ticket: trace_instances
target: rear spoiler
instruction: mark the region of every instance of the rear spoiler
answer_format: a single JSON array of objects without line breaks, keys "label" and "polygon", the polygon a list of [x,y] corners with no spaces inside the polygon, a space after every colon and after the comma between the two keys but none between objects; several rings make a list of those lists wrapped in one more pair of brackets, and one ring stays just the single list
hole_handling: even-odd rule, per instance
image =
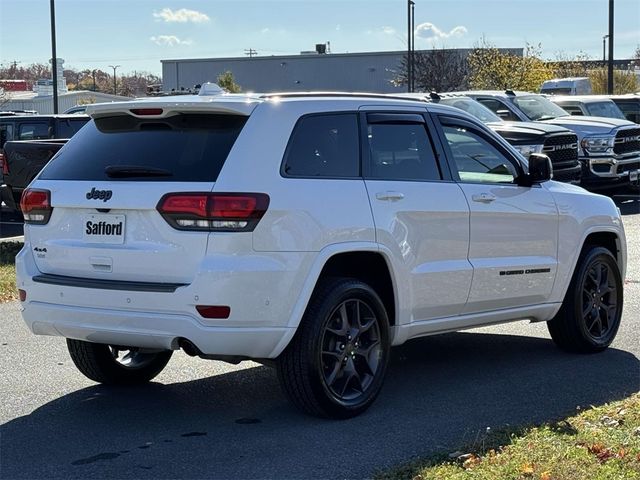
[{"label": "rear spoiler", "polygon": [[159,119],[183,113],[222,113],[249,116],[260,102],[264,101],[257,98],[219,95],[214,97],[185,96],[144,99],[139,99],[131,101],[93,104],[87,106],[86,113],[95,119],[103,117],[126,114],[139,118]]}]

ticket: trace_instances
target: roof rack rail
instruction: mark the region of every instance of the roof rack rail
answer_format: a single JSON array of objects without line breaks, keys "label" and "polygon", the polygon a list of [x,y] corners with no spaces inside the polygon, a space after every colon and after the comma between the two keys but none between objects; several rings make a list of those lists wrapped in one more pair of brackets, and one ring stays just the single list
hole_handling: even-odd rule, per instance
[{"label": "roof rack rail", "polygon": [[408,101],[413,101],[426,102],[426,100],[421,98],[413,98],[376,93],[356,92],[282,92],[280,93],[271,93],[258,95],[258,98],[266,99],[281,98],[294,98],[317,97],[326,97],[355,98],[362,97],[369,98],[392,99]]}]

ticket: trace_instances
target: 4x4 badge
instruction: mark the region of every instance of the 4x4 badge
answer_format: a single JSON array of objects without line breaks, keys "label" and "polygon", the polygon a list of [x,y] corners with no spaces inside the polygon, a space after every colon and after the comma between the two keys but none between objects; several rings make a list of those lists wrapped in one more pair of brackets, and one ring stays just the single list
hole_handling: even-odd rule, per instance
[{"label": "4x4 badge", "polygon": [[112,196],[112,191],[110,190],[97,190],[94,186],[91,191],[86,194],[86,198],[89,200],[90,199],[100,199],[104,201],[105,202],[111,198]]}]

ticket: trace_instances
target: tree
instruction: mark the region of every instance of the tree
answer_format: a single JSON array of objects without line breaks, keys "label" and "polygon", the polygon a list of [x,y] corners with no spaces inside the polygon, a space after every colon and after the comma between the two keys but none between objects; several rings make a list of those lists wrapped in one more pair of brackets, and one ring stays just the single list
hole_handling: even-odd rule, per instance
[{"label": "tree", "polygon": [[503,90],[507,89],[533,91],[537,91],[544,81],[552,77],[553,72],[541,58],[541,45],[534,46],[526,43],[523,56],[502,52],[483,38],[473,49],[468,58],[470,72],[469,81],[472,88],[477,89],[492,89]]},{"label": "tree", "polygon": [[547,66],[553,70],[553,75],[555,78],[578,77],[585,77],[589,76],[589,72],[592,67],[589,62],[591,59],[587,53],[580,51],[574,58],[570,58],[566,53],[560,51],[556,53],[556,59],[552,62],[548,62]]},{"label": "tree", "polygon": [[238,93],[242,90],[240,86],[235,81],[232,72],[227,71],[217,76],[216,84],[230,93]]},{"label": "tree", "polygon": [[[414,62],[416,88],[420,91],[433,91],[443,92],[467,89],[468,85],[468,65],[465,57],[457,50],[433,47],[431,51],[415,51]],[[405,54],[396,76],[391,83],[396,86],[408,85],[408,64],[407,57]]]},{"label": "tree", "polygon": [[[636,92],[640,87],[636,76],[633,70],[614,70],[614,94],[623,94]],[[593,94],[607,94],[608,78],[608,74],[607,69],[601,68],[597,69],[589,70],[589,77],[591,82]]]}]

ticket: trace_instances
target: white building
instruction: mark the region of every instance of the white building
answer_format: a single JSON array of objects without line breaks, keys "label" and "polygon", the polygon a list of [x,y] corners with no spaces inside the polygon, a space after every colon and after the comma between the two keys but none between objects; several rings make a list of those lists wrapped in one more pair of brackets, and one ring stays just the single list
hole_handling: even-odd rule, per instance
[{"label": "white building", "polygon": [[[0,110],[6,111],[25,110],[33,110],[40,114],[54,114],[52,90],[48,95],[43,95],[33,91],[13,92],[6,91],[4,95],[5,99],[0,98]],[[66,110],[80,104],[110,102],[130,100],[129,97],[121,96],[90,91],[69,91],[65,93],[58,94],[58,113],[62,113]]]}]

